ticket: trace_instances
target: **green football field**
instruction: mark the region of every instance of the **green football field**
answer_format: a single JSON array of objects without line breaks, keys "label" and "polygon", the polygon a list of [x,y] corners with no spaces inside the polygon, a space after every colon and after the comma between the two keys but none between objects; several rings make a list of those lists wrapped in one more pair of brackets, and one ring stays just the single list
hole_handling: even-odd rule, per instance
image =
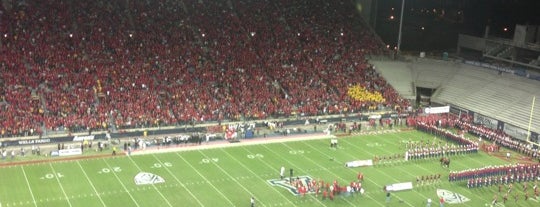
[{"label": "green football field", "polygon": [[[457,204],[449,204],[445,206],[468,206],[473,207],[488,206],[499,187],[494,186],[467,190],[464,183],[448,183],[448,170],[459,170],[494,165],[508,164],[507,161],[482,153],[452,157],[450,169],[441,167],[437,159],[402,162],[369,167],[347,168],[343,164],[348,161],[371,159],[376,155],[404,154],[404,140],[434,139],[428,135],[415,131],[407,131],[373,135],[360,135],[349,137],[340,137],[338,149],[329,148],[330,138],[326,139],[240,146],[224,148],[105,158],[55,162],[4,167],[0,168],[0,202],[2,207],[26,206],[83,206],[87,207],[102,206],[167,206],[250,206],[250,197],[255,197],[257,206],[386,206],[385,194],[382,190],[383,186],[394,183],[413,182],[417,176],[437,174],[442,174],[442,182],[421,186],[414,185],[414,189],[392,193],[389,206],[424,206],[427,199],[438,200],[437,189],[443,189],[447,193],[468,201]],[[270,184],[269,180],[279,179],[279,171],[283,165],[286,169],[286,175],[289,176],[289,169],[293,168],[295,177],[321,179],[330,182],[336,180],[344,186],[355,180],[359,171],[363,172],[365,179],[363,183],[364,194],[339,195],[333,200],[323,200],[313,194],[302,196],[295,195],[286,188]],[[510,199],[505,205],[500,203],[496,206],[540,206],[539,200],[534,199],[524,200],[521,185],[516,184],[519,200]]]}]

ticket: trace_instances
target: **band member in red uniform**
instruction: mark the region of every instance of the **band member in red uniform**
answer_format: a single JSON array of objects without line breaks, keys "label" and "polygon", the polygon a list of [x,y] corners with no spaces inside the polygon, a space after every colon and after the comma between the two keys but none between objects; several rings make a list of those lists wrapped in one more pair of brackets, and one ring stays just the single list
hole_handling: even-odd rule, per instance
[{"label": "band member in red uniform", "polygon": [[363,173],[361,172],[359,172],[357,176],[358,181],[361,182],[363,181],[364,177]]}]

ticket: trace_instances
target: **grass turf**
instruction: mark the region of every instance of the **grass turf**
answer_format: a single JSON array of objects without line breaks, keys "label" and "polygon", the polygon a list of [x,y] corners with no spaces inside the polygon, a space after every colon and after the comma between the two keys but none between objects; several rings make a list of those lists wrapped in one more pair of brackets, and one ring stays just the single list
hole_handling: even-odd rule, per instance
[{"label": "grass turf", "polygon": [[[214,149],[135,156],[66,161],[4,167],[0,168],[0,202],[2,207],[27,206],[166,206],[249,206],[251,196],[255,197],[257,206],[425,206],[425,201],[429,198],[437,202],[436,189],[443,189],[466,196],[471,201],[446,206],[467,206],[472,207],[487,206],[498,191],[497,186],[474,189],[467,189],[464,183],[448,183],[448,170],[461,170],[486,166],[507,164],[511,162],[483,153],[454,156],[449,169],[440,167],[437,159],[401,162],[370,167],[348,168],[344,167],[345,162],[355,160],[371,159],[375,156],[399,154],[404,154],[403,140],[419,141],[433,138],[432,136],[416,131],[405,132],[371,135],[362,135],[339,138],[339,148],[334,150],[329,147],[329,139],[243,146],[219,149]],[[360,170],[366,176],[363,185],[365,191],[364,195],[355,194],[348,196],[338,195],[334,201],[324,200],[311,194],[304,196],[296,196],[283,188],[271,185],[266,181],[279,178],[279,170],[282,165],[287,169],[287,176],[290,168],[294,169],[294,176],[306,176],[331,182],[336,180],[343,186],[356,179],[356,175]],[[385,194],[382,190],[383,185],[405,182],[414,182],[416,176],[441,174],[442,178],[440,183],[415,187],[411,190],[392,193],[390,204],[385,203]],[[500,203],[496,206],[540,206],[539,201],[533,198],[525,202],[522,184],[515,184],[515,190],[519,196],[516,203],[512,196],[505,205]],[[135,185],[134,178],[139,172],[148,172],[162,177],[166,182],[150,185]]]}]

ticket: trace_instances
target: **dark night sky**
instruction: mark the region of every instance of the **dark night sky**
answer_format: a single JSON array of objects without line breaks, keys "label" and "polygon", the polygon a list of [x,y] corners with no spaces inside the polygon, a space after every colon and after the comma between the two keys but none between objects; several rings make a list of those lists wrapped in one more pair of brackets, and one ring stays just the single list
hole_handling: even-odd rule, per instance
[{"label": "dark night sky", "polygon": [[[457,34],[461,33],[482,36],[484,32],[486,25],[490,25],[490,34],[494,36],[506,38],[511,38],[516,24],[521,24],[540,25],[540,0],[405,0],[405,10],[403,36],[404,45],[401,45],[403,49],[417,50],[432,49],[438,50],[441,49],[454,48],[457,43]],[[401,6],[401,0],[378,0],[377,31],[384,41],[391,45],[396,43],[397,28]],[[393,21],[388,18],[393,15],[396,17]],[[445,15],[440,14],[444,8]],[[429,39],[435,36],[437,39],[431,40]],[[420,42],[414,42],[421,39],[425,41]],[[422,27],[426,28],[424,30],[418,29]],[[437,12],[433,13],[434,8]],[[429,9],[429,13],[425,11]],[[503,28],[507,28],[506,32]]]}]

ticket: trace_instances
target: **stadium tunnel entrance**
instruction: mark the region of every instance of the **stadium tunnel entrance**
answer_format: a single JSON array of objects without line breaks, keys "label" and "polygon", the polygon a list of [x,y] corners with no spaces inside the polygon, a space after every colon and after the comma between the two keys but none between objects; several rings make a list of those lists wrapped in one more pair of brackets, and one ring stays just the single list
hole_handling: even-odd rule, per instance
[{"label": "stadium tunnel entrance", "polygon": [[436,89],[436,88],[417,87],[416,88],[416,102],[417,106],[423,107],[424,106],[431,106],[432,103],[431,100],[432,95],[435,93]]}]

